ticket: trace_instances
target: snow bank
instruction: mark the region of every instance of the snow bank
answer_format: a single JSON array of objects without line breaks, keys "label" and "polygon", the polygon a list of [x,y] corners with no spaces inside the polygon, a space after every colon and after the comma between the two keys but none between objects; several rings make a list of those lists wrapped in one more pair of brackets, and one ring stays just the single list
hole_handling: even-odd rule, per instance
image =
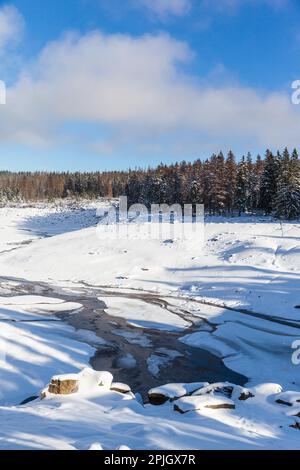
[{"label": "snow bank", "polygon": [[[300,380],[296,367],[291,360],[293,342],[299,339],[300,225],[295,223],[280,224],[267,219],[262,222],[248,218],[228,220],[211,218],[206,225],[206,244],[202,248],[196,240],[187,242],[176,240],[173,244],[157,240],[142,241],[136,239],[104,240],[99,238],[92,214],[44,208],[1,209],[0,260],[1,275],[9,277],[1,285],[0,316],[0,449],[87,449],[94,443],[105,449],[115,449],[121,445],[137,449],[299,449],[299,412],[298,399]],[[160,299],[170,299],[170,311],[161,304],[117,297],[106,297],[109,315],[118,316],[141,329],[141,336],[126,335],[129,342],[151,347],[144,330],[151,329],[181,332],[185,342],[191,346],[204,348],[222,357],[225,365],[249,378],[249,392],[255,396],[246,401],[238,400],[240,388],[234,387],[231,396],[210,388],[208,393],[179,398],[183,411],[199,408],[201,413],[173,413],[176,401],[170,402],[171,395],[183,392],[191,393],[188,384],[173,384],[161,387],[170,396],[164,406],[143,405],[130,393],[119,393],[108,388],[113,377],[103,375],[103,387],[98,386],[99,375],[89,372],[82,378],[82,371],[87,367],[95,349],[81,342],[73,329],[59,322],[46,322],[50,313],[78,309],[81,305],[35,295],[7,300],[12,284],[22,292],[22,281],[10,282],[10,278],[44,281],[76,290],[82,282],[117,289],[126,295],[150,292],[160,294]],[[62,397],[53,395],[47,400],[34,400],[20,407],[22,400],[33,399],[52,376],[70,375],[82,384],[74,394]],[[151,365],[157,369],[167,356],[166,352],[153,355]],[[184,335],[191,319],[198,322],[199,331]],[[234,410],[206,408],[209,403],[217,405],[236,405]],[[80,331],[81,339],[94,343],[96,338]],[[245,311],[229,311],[228,306]],[[214,305],[202,305],[203,300]]]},{"label": "snow bank", "polygon": [[275,399],[276,403],[283,404],[290,406],[292,406],[299,403],[300,405],[300,392],[294,392],[288,391],[290,392],[286,392],[278,394]]},{"label": "snow bank", "polygon": [[183,414],[192,411],[200,411],[205,408],[214,409],[235,409],[235,404],[231,399],[224,397],[219,397],[208,395],[204,395],[202,396],[197,396],[185,397],[181,398],[175,402],[174,406],[174,410],[179,412]]}]

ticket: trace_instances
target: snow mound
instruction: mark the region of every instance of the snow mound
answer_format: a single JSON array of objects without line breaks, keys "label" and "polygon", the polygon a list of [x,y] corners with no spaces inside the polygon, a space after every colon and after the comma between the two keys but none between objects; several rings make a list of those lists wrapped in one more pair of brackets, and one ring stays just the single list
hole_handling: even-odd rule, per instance
[{"label": "snow mound", "polygon": [[282,392],[282,389],[281,385],[274,383],[263,383],[256,386],[252,387],[252,390],[255,395],[268,396],[278,394]]},{"label": "snow mound", "polygon": [[285,392],[284,392],[277,395],[275,401],[277,402],[276,403],[289,406],[292,406],[299,403],[300,405],[300,392],[296,392],[289,391]]},{"label": "snow mound", "polygon": [[197,390],[193,394],[193,396],[199,396],[207,394],[220,394],[228,397],[234,400],[236,399],[239,400],[244,401],[255,396],[249,389],[227,382],[223,383],[219,383],[211,384]]},{"label": "snow mound", "polygon": [[188,383],[190,384],[182,383],[174,383],[168,384],[158,387],[151,389],[148,393],[149,400],[151,404],[155,405],[159,405],[164,403],[168,401],[172,401],[187,395],[191,394],[198,389],[210,385],[206,382],[196,382],[194,383]]},{"label": "snow mound", "polygon": [[174,411],[178,411],[179,413],[184,414],[191,411],[200,411],[206,408],[213,409],[235,409],[235,404],[231,399],[224,397],[218,397],[210,395],[204,395],[200,396],[193,396],[180,398],[174,405]]},{"label": "snow mound", "polygon": [[153,388],[148,392],[149,402],[154,405],[161,405],[169,401],[174,401],[180,398],[190,396],[203,396],[207,395],[214,396],[216,395],[232,399],[233,401],[237,400],[244,401],[255,396],[249,389],[227,382],[223,382],[211,384],[204,382],[186,384],[182,383],[167,384],[160,387]]},{"label": "snow mound", "polygon": [[88,449],[91,451],[102,451],[103,449],[100,443],[94,442],[96,443],[91,444],[90,448]]}]

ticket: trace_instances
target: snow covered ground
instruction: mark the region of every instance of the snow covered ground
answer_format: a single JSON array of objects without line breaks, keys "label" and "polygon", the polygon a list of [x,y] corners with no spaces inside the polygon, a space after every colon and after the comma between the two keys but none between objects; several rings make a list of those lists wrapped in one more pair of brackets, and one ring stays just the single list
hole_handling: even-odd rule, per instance
[{"label": "snow covered ground", "polygon": [[[89,203],[84,209],[52,206],[0,208],[0,406],[0,448],[44,448],[87,449],[98,441],[104,449],[114,449],[122,445],[135,449],[279,448],[300,448],[298,430],[290,426],[298,422],[299,406],[295,401],[292,406],[276,403],[276,396],[282,391],[300,392],[299,365],[292,361],[293,345],[300,337],[300,223],[281,223],[265,218],[244,217],[231,219],[208,218],[205,228],[205,245],[200,245],[198,238],[192,241],[174,240],[103,239],[99,236],[95,209]],[[168,402],[161,406],[143,405],[133,397],[108,390],[88,395],[76,394],[65,397],[52,397],[20,405],[27,398],[38,395],[54,375],[78,372],[88,365],[89,360],[102,340],[91,332],[77,331],[56,318],[53,313],[79,311],[80,301],[69,302],[21,289],[15,293],[15,280],[42,282],[70,293],[83,286],[88,289],[101,288],[112,295],[103,297],[108,315],[124,319],[137,328],[181,333],[181,343],[205,349],[220,357],[229,368],[246,376],[254,397],[246,401],[235,402],[235,409],[212,409],[201,406],[184,414],[174,411],[174,404]],[[147,304],[135,296],[140,293],[146,296],[155,294],[171,303]],[[154,352],[147,366],[155,373],[161,359]],[[170,368],[176,353],[175,349],[163,355]],[[186,397],[182,403],[185,407],[200,401]],[[198,325],[199,329],[188,330],[191,323]],[[138,336],[133,328],[131,339]],[[125,341],[129,334],[120,332]]]}]

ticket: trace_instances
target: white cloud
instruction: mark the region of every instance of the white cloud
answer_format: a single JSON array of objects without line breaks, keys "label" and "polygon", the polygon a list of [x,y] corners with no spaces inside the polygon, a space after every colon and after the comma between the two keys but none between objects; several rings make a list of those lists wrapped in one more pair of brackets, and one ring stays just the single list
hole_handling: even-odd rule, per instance
[{"label": "white cloud", "polygon": [[255,6],[262,5],[266,5],[272,8],[278,9],[290,3],[290,0],[133,0],[135,6],[140,7],[146,7],[147,10],[156,15],[159,19],[164,19],[170,16],[183,16],[192,10],[192,7],[200,7],[200,10],[212,13],[216,12],[227,13],[231,13],[235,12],[240,8],[246,5],[251,5]]},{"label": "white cloud", "polygon": [[125,35],[107,35],[96,32],[83,36],[71,35],[49,45],[44,49],[34,64],[24,70],[16,84],[8,90],[6,106],[1,109],[0,120],[0,139],[4,142],[34,146],[59,146],[67,138],[63,130],[66,123],[79,123],[79,127],[89,125],[105,127],[107,137],[101,138],[92,134],[79,136],[77,132],[68,131],[69,143],[78,144],[102,153],[118,154],[128,145],[136,152],[141,148],[144,153],[147,148],[159,153],[159,148],[169,155],[184,154],[184,149],[213,149],[241,144],[247,149],[270,146],[300,145],[300,108],[291,104],[288,94],[272,93],[263,95],[250,88],[234,85],[211,84],[183,73],[180,66],[194,57],[186,43],[178,41],[165,34],[132,37]]},{"label": "white cloud", "polygon": [[171,15],[176,16],[182,16],[186,14],[190,10],[191,4],[191,0],[138,0],[137,5],[146,7],[147,9],[161,18],[164,18]]},{"label": "white cloud", "polygon": [[273,8],[277,9],[287,5],[290,0],[202,0],[202,4],[207,10],[216,11],[226,12],[230,13],[237,10],[240,7],[247,5],[251,5],[255,6],[260,5],[267,5]]},{"label": "white cloud", "polygon": [[5,48],[9,46],[18,42],[20,38],[22,32],[23,26],[23,19],[21,15],[17,9],[13,6],[9,5],[4,6],[0,7],[0,54],[4,52]]}]

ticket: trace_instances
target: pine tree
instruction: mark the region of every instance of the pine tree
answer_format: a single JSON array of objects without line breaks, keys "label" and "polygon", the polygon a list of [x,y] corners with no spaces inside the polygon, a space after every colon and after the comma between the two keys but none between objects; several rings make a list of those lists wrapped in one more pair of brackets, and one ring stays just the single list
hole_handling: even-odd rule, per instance
[{"label": "pine tree", "polygon": [[260,198],[260,207],[264,210],[266,214],[270,214],[273,210],[274,205],[277,192],[277,185],[279,173],[279,156],[275,157],[270,150],[267,150],[264,164],[264,168],[261,179]]},{"label": "pine tree", "polygon": [[225,206],[228,213],[232,214],[234,208],[235,198],[237,183],[237,167],[234,155],[232,151],[229,151],[226,161],[225,166],[225,183],[226,199]]},{"label": "pine tree", "polygon": [[247,205],[247,189],[248,185],[247,176],[247,167],[245,159],[245,157],[243,157],[241,161],[238,165],[237,178],[237,186],[236,191],[235,204],[238,210],[239,214],[240,217],[242,213],[246,211]]},{"label": "pine tree", "polygon": [[246,210],[249,212],[253,212],[253,211],[255,204],[255,194],[254,190],[256,182],[255,172],[255,168],[252,161],[252,157],[250,153],[251,152],[248,152],[246,162]]},{"label": "pine tree", "polygon": [[225,161],[224,156],[221,151],[217,156],[213,156],[211,161],[213,173],[213,183],[211,193],[211,201],[213,212],[214,213],[220,214],[224,213],[226,204],[226,188],[225,184],[226,180]]},{"label": "pine tree", "polygon": [[126,195],[128,199],[128,202],[129,206],[141,202],[142,186],[142,184],[136,172],[132,172],[134,173],[130,173],[126,187]]},{"label": "pine tree", "polygon": [[252,188],[253,194],[254,192],[253,199],[254,209],[258,209],[260,206],[260,192],[262,176],[264,169],[264,163],[260,155],[257,155],[256,162],[254,168],[254,184]]},{"label": "pine tree", "polygon": [[300,170],[298,154],[296,150],[294,150],[291,159],[287,147],[283,153],[282,159],[280,163],[280,172],[278,180],[278,186],[277,195],[275,201],[275,215],[278,217],[283,217],[287,219],[294,219],[300,215]]}]

